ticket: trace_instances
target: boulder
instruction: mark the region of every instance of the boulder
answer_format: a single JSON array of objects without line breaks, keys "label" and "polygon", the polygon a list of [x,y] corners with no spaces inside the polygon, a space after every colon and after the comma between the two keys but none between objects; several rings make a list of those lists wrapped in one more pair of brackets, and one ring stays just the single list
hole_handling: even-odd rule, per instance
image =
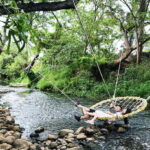
[{"label": "boulder", "polygon": [[69,129],[62,129],[59,133],[59,137],[64,137],[70,133],[74,133],[74,131]]},{"label": "boulder", "polygon": [[77,139],[80,140],[84,140],[88,137],[84,134],[86,133],[81,133],[77,135]]},{"label": "boulder", "polygon": [[51,140],[57,140],[58,136],[56,135],[48,135],[48,138],[46,139]]},{"label": "boulder", "polygon": [[12,146],[6,143],[2,143],[4,144],[0,144],[0,149],[3,150],[9,150],[13,147]]},{"label": "boulder", "polygon": [[41,126],[39,127],[35,130],[35,133],[39,133],[44,132],[44,127]]}]

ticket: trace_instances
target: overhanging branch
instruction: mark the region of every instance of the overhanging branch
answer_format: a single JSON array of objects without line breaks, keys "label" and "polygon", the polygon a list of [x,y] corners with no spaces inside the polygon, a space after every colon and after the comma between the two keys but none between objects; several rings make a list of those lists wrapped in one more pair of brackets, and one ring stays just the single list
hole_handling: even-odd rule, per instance
[{"label": "overhanging branch", "polygon": [[[26,13],[40,11],[55,11],[65,9],[72,9],[76,8],[74,6],[73,0],[65,0],[67,1],[53,2],[44,2],[36,3],[32,2],[28,3],[24,3],[18,4],[18,8],[16,9],[12,8],[8,5],[2,6],[4,5],[0,5],[0,15],[3,15],[14,14],[18,12],[23,11]],[[81,0],[74,0],[75,4],[76,4]]]}]

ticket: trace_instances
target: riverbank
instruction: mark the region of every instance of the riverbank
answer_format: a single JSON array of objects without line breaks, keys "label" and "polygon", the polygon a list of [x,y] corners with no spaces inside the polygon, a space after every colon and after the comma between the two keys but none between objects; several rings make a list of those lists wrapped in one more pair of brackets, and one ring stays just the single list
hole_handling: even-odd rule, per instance
[{"label": "riverbank", "polygon": [[15,121],[13,117],[12,117],[9,109],[2,109],[1,107],[0,112],[0,122],[1,120],[0,127],[1,127],[0,132],[0,149],[5,150],[15,150],[19,149],[20,150],[48,150],[52,149],[57,150],[79,150],[88,143],[91,142],[97,142],[97,140],[105,140],[108,135],[113,131],[119,132],[120,133],[124,133],[127,129],[128,127],[124,125],[119,125],[115,127],[109,126],[102,126],[80,127],[76,130],[66,129],[61,129],[57,135],[48,135],[46,139],[42,140],[38,140],[39,133],[44,131],[43,127],[39,127],[36,131],[29,136],[33,137],[29,140],[25,138],[21,138],[21,137],[23,130],[18,124],[15,124]]},{"label": "riverbank", "polygon": [[[108,64],[102,64],[102,71],[106,80],[106,85],[103,83],[99,74],[98,69],[93,66],[88,66],[88,62],[83,62],[79,65],[75,65],[73,61],[73,64],[63,65],[57,66],[53,68],[52,68],[48,66],[39,67],[41,65],[36,64],[32,71],[32,80],[29,79],[27,75],[22,74],[22,76],[14,79],[8,80],[8,83],[16,83],[12,85],[17,85],[21,83],[23,85],[28,85],[30,87],[36,88],[41,90],[42,91],[46,91],[54,93],[60,93],[60,90],[62,91],[68,95],[80,98],[85,98],[90,100],[103,99],[107,99],[108,97],[106,86],[107,84],[107,89],[109,90],[111,97],[114,93],[114,89],[117,75],[117,70],[113,70],[106,65]],[[132,64],[121,69],[118,85],[116,93],[116,96],[136,96],[144,98],[146,98],[149,96],[150,86],[150,70],[149,72],[150,65],[149,60],[145,61],[139,65]],[[42,76],[38,74],[42,71]],[[59,91],[58,88],[60,89]]]}]

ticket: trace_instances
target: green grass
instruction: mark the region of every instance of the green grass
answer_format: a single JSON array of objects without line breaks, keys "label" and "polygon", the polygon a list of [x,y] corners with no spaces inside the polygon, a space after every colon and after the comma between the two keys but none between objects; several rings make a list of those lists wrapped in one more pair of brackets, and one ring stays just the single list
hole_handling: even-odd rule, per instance
[{"label": "green grass", "polygon": [[[108,94],[107,93],[106,88],[103,82],[96,81],[89,69],[86,68],[88,67],[83,67],[83,63],[80,67],[75,66],[73,69],[72,65],[73,67],[72,63],[69,67],[69,64],[68,66],[62,65],[53,69],[48,73],[44,75],[44,77],[40,79],[36,86],[38,88],[44,90],[44,89],[48,89],[51,91],[55,92],[59,92],[56,87],[57,87],[67,94],[74,96],[80,97],[84,97],[88,99],[103,99],[108,98]],[[149,63],[145,62],[138,66],[134,65],[129,66],[131,67],[126,68],[124,72],[122,72],[119,78],[119,82],[118,84],[116,96],[138,96],[146,98],[149,94],[150,88],[150,73],[149,69],[150,67]],[[115,83],[116,79],[116,73],[112,72],[111,72],[108,79],[106,81],[107,87],[111,95],[112,96],[114,92]]]}]

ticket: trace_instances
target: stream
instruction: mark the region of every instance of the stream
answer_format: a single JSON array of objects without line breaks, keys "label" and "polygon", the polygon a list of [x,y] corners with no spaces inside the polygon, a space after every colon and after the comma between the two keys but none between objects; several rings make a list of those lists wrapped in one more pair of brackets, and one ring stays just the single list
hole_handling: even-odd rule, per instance
[{"label": "stream", "polygon": [[[48,93],[33,89],[23,88],[16,88],[5,86],[0,86],[0,90],[14,90],[13,92],[9,92],[4,94],[0,94],[0,104],[3,104],[11,108],[11,113],[14,117],[17,124],[18,124],[25,129],[22,136],[28,138],[31,132],[32,133],[37,127],[41,126],[45,128],[44,132],[40,134],[40,138],[46,138],[50,134],[56,134],[60,130],[65,128],[70,129],[76,129],[81,126],[88,126],[83,121],[79,122],[76,121],[73,116],[77,113],[80,113],[78,109],[74,106],[72,102],[65,97],[61,95]],[[130,122],[131,128],[127,132],[122,134],[116,133],[111,133],[105,141],[98,141],[95,143],[91,143],[82,149],[87,150],[150,150],[150,110],[146,110],[141,113],[130,118]],[[96,103],[98,101],[88,101],[84,99],[80,99],[82,105],[90,106]]]}]

